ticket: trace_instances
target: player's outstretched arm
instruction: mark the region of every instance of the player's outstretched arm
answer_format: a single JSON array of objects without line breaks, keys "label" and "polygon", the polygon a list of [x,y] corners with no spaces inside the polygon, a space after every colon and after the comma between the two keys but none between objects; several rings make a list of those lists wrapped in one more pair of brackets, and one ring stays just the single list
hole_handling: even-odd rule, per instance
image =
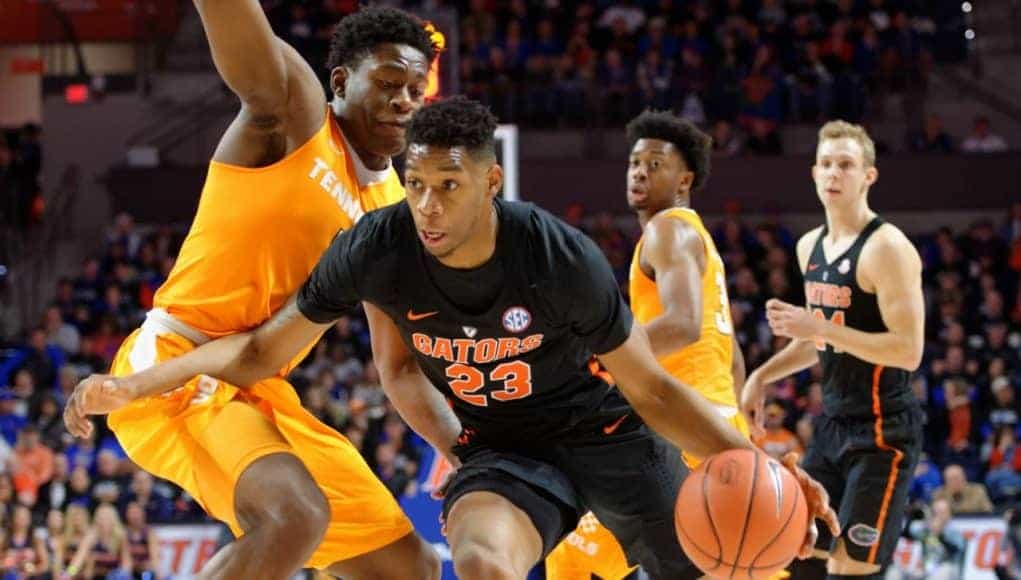
[{"label": "player's outstretched arm", "polygon": [[754,448],[753,444],[722,418],[704,398],[692,388],[683,384],[664,370],[655,359],[644,331],[636,322],[627,340],[613,351],[597,356],[617,382],[621,391],[635,410],[648,425],[679,448],[697,456],[706,457],[733,448]]},{"label": "player's outstretched arm", "polygon": [[460,463],[452,450],[461,431],[461,425],[443,396],[425,377],[413,355],[404,343],[395,324],[386,314],[372,304],[363,303],[369,324],[374,360],[380,375],[382,388],[401,416],[413,430],[423,437],[456,468]]},{"label": "player's outstretched arm", "polygon": [[[597,356],[614,377],[621,391],[635,410],[651,428],[681,449],[705,457],[733,448],[756,449],[753,444],[720,416],[707,401],[692,388],[682,384],[664,370],[655,359],[643,331],[636,323],[629,338],[613,351]],[[814,523],[815,518],[821,518],[835,536],[839,536],[839,525],[836,514],[829,505],[828,495],[823,487],[804,472],[793,458],[783,462],[795,474],[809,504],[810,526],[799,555],[803,558],[810,556],[818,533]]]},{"label": "player's outstretched arm", "polygon": [[257,114],[264,114],[282,111],[288,96],[288,69],[283,49],[283,43],[276,37],[258,0],[194,0],[207,36],[215,65],[223,80],[248,108]]},{"label": "player's outstretched arm", "polygon": [[325,331],[329,325],[311,322],[299,310],[293,297],[276,315],[257,329],[248,332],[227,336],[205,344],[179,357],[171,359],[142,371],[122,377],[106,375],[92,375],[79,383],[65,408],[65,423],[72,434],[85,437],[91,432],[91,422],[87,420],[88,415],[109,413],[122,407],[134,400],[161,394],[179,387],[198,375],[212,376],[238,386],[244,387],[275,374]]},{"label": "player's outstretched arm", "polygon": [[658,357],[668,355],[699,340],[703,315],[703,306],[702,276],[705,270],[706,249],[696,230],[680,220],[660,215],[650,220],[644,231],[640,261],[652,269],[658,290],[658,296],[663,308],[663,313],[646,324],[645,328],[653,353]]},{"label": "player's outstretched arm", "polygon": [[767,317],[775,334],[803,339],[818,338],[838,349],[877,365],[894,367],[914,371],[921,362],[924,343],[924,302],[921,274],[921,260],[913,245],[898,229],[888,225],[882,227],[865,245],[859,265],[858,279],[865,289],[874,288],[881,316],[887,328],[886,332],[865,332],[815,317],[805,309],[776,300],[767,302]]}]

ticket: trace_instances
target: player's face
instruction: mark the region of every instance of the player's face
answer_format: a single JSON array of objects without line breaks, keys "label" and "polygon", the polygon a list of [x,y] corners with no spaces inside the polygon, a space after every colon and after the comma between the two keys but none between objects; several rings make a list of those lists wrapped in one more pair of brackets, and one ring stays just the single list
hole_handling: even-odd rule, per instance
[{"label": "player's face", "polygon": [[358,152],[384,157],[400,154],[406,148],[405,128],[413,113],[423,106],[429,65],[424,54],[411,46],[400,44],[381,44],[352,67],[338,67],[331,72],[331,83],[334,93],[344,102],[346,137]]},{"label": "player's face", "polygon": [[502,169],[490,158],[475,158],[461,146],[452,148],[413,144],[408,149],[405,170],[405,185],[407,201],[412,211],[419,237],[427,251],[438,258],[454,257],[458,253],[466,255],[472,252],[471,241],[484,238],[483,228],[490,223],[485,219],[492,210],[492,200],[502,186]]},{"label": "player's face", "polygon": [[627,175],[627,200],[630,207],[636,211],[649,210],[655,212],[672,206],[677,196],[687,193],[690,188],[694,175],[688,168],[681,155],[672,142],[655,139],[644,138],[638,140],[631,150]]},{"label": "player's face", "polygon": [[812,170],[818,196],[825,208],[837,208],[854,206],[862,202],[870,186],[876,181],[878,175],[876,167],[865,167],[863,147],[855,140],[850,138],[825,139],[818,145],[816,160]]}]

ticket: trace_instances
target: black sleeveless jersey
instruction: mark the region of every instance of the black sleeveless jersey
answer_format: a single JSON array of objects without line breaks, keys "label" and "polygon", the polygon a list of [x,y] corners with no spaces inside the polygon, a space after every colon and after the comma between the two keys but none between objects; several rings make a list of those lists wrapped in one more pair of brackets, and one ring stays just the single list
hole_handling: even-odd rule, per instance
[{"label": "black sleeveless jersey", "polygon": [[[829,416],[872,418],[880,415],[898,412],[916,404],[909,383],[909,372],[903,369],[886,367],[869,362],[837,349],[825,342],[817,341],[816,345],[823,370],[822,380],[824,412]],[[829,228],[824,226],[812,250],[804,277],[808,308],[816,315],[832,322],[865,332],[883,332],[887,330],[881,316],[876,294],[866,292],[858,285],[856,273],[863,246],[868,239],[884,222],[878,216],[867,224],[850,247],[831,262],[826,260],[822,242]]]},{"label": "black sleeveless jersey", "polygon": [[495,252],[490,261],[476,269],[456,271],[461,278],[476,272],[480,294],[491,288],[492,300],[467,306],[453,302],[451,290],[437,274],[438,261],[423,249],[406,201],[369,213],[354,227],[339,234],[298,293],[298,307],[309,320],[328,323],[361,300],[377,305],[393,320],[426,376],[447,398],[464,426],[473,430],[477,438],[494,447],[524,447],[540,445],[549,440],[588,433],[630,411],[620,392],[589,368],[593,353],[606,353],[621,345],[628,338],[633,321],[610,267],[599,248],[588,237],[533,204],[495,200],[499,226]]}]

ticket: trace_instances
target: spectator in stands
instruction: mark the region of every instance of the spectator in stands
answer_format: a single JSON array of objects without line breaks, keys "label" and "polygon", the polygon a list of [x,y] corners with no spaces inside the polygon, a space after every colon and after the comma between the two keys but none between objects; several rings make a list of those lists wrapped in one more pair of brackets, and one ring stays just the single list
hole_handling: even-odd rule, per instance
[{"label": "spectator in stands", "polygon": [[96,464],[96,475],[91,487],[91,493],[95,504],[107,503],[117,505],[120,501],[128,487],[128,483],[119,472],[120,466],[120,461],[115,452],[108,449],[101,449],[98,454]]},{"label": "spectator in stands", "polygon": [[920,574],[908,573],[895,566],[890,566],[889,580],[959,580],[963,578],[967,542],[963,535],[948,526],[953,514],[950,504],[946,499],[935,499],[924,520],[917,520],[910,523],[906,534],[920,543],[922,554],[922,569]]},{"label": "spectator in stands", "polygon": [[743,140],[735,127],[725,120],[720,119],[713,124],[713,154],[717,157],[734,157],[739,155],[743,152],[744,146]]},{"label": "spectator in stands", "polygon": [[[60,406],[52,393],[43,393],[36,408],[30,411],[30,417],[31,423],[38,431],[43,444],[52,449],[63,448],[65,432],[63,425]],[[63,367],[60,372],[62,377],[66,375]]]},{"label": "spectator in stands", "polygon": [[64,566],[65,540],[64,536],[65,520],[63,511],[59,509],[51,509],[46,514],[44,527],[39,529],[39,536],[44,543],[46,558],[46,564],[53,579],[61,579]]},{"label": "spectator in stands", "polygon": [[75,304],[90,307],[99,301],[102,293],[103,285],[100,275],[100,265],[99,260],[92,258],[87,258],[83,263],[81,274],[73,281],[73,292]]},{"label": "spectator in stands", "polygon": [[112,505],[104,504],[96,508],[93,524],[83,537],[75,555],[66,570],[69,575],[74,576],[80,572],[87,578],[104,578],[108,580],[130,580],[133,566],[130,549],[122,523],[116,509]]},{"label": "spectator in stands", "polygon": [[10,388],[0,387],[0,432],[8,449],[0,453],[6,456],[14,445],[17,439],[18,433],[27,423],[27,418],[23,415],[19,415],[17,411],[18,399],[14,392]]},{"label": "spectator in stands", "polygon": [[34,499],[37,495],[40,487],[50,482],[54,474],[55,464],[53,451],[41,443],[39,432],[35,425],[29,424],[21,430],[15,450],[16,466],[14,474],[15,485],[17,493],[28,492]]},{"label": "spectator in stands", "polygon": [[129,493],[125,496],[128,501],[139,504],[144,509],[146,521],[156,523],[172,521],[174,508],[172,500],[161,491],[156,489],[153,476],[147,472],[139,469],[134,473]]},{"label": "spectator in stands", "polygon": [[36,509],[36,514],[44,514],[54,510],[62,511],[66,508],[71,497],[70,477],[67,457],[58,453],[53,456],[53,474],[49,481],[44,484],[39,488]]},{"label": "spectator in stands", "polygon": [[955,148],[951,138],[944,128],[942,118],[938,115],[934,114],[930,114],[925,121],[923,130],[911,139],[911,149],[921,153],[942,153],[946,154],[954,152]]},{"label": "spectator in stands", "polygon": [[916,467],[914,476],[909,493],[909,497],[915,501],[920,501],[927,504],[931,502],[933,494],[942,484],[942,479],[938,468],[927,454],[923,453]]},{"label": "spectator in stands", "polygon": [[23,505],[15,505],[10,523],[3,537],[3,566],[4,578],[20,579],[44,574],[49,571],[45,544],[39,536],[33,534],[31,511]]},{"label": "spectator in stands", "polygon": [[944,485],[933,493],[933,501],[944,500],[948,501],[953,513],[962,514],[992,513],[993,506],[983,485],[979,483],[969,483],[966,477],[964,469],[959,465],[951,464],[944,469]]},{"label": "spectator in stands", "polygon": [[13,373],[18,369],[27,369],[32,373],[36,383],[47,388],[58,386],[57,379],[57,371],[63,364],[65,360],[65,355],[58,346],[47,344],[47,334],[45,328],[37,327],[29,330],[27,345],[16,352],[14,356],[7,359],[0,368],[0,380],[10,383],[13,378]]},{"label": "spectator in stands", "polygon": [[46,337],[47,343],[59,347],[65,354],[73,355],[78,353],[80,345],[80,334],[75,327],[65,322],[62,312],[59,306],[55,304],[46,309],[44,317],[43,327],[46,333]]},{"label": "spectator in stands", "polygon": [[63,566],[65,570],[78,553],[78,550],[82,543],[91,526],[90,513],[87,506],[78,504],[72,504],[67,507],[65,515],[65,527],[63,539],[64,548],[63,553],[64,557]]},{"label": "spectator in stands", "polygon": [[1021,491],[1021,453],[1018,453],[1014,429],[1014,425],[1003,425],[997,429],[994,436],[988,460],[988,471],[985,481],[990,496],[996,503],[1001,503],[1015,499]]},{"label": "spectator in stands", "polygon": [[996,153],[1003,152],[1008,150],[1008,146],[1004,138],[990,132],[990,122],[988,118],[984,116],[979,116],[974,120],[972,132],[963,142],[961,148],[965,153],[981,154]]},{"label": "spectator in stands", "polygon": [[107,235],[107,246],[119,245],[125,249],[127,258],[134,260],[138,254],[142,241],[142,237],[135,229],[134,219],[130,214],[122,212],[118,214],[115,218],[114,224],[111,230]]},{"label": "spectator in stands", "polygon": [[91,478],[88,471],[82,464],[73,468],[70,475],[67,501],[69,504],[80,505],[88,510],[92,505],[91,483]]},{"label": "spectator in stands", "polygon": [[414,470],[417,471],[417,465],[410,465],[398,455],[395,446],[391,443],[385,443],[377,446],[375,454],[376,472],[380,479],[391,493],[398,498],[411,491],[411,486],[415,483]]},{"label": "spectator in stands", "polygon": [[801,452],[802,446],[796,435],[784,427],[784,422],[788,413],[782,405],[774,401],[765,406],[765,431],[763,435],[754,439],[755,444],[765,451],[769,455],[778,459],[782,458],[785,454],[792,451]]},{"label": "spectator in stands", "polygon": [[129,502],[125,511],[125,524],[126,538],[132,558],[134,578],[144,578],[148,580],[159,580],[159,545],[154,531],[149,527],[143,507],[138,502]]}]

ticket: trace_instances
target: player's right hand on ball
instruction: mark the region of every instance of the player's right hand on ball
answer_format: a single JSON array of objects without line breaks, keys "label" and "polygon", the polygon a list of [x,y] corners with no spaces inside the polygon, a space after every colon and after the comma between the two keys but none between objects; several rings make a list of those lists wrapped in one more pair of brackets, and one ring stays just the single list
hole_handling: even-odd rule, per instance
[{"label": "player's right hand on ball", "polygon": [[800,454],[793,452],[788,452],[781,460],[785,467],[796,477],[805,496],[810,520],[805,542],[799,551],[798,558],[803,559],[812,557],[818,535],[815,519],[821,519],[828,527],[833,537],[840,537],[840,526],[838,516],[830,505],[829,496],[825,488],[799,467]]},{"label": "player's right hand on ball", "polygon": [[747,378],[741,391],[741,399],[740,404],[741,410],[746,416],[752,436],[757,438],[765,435],[764,422],[765,384],[760,380],[759,376],[756,372],[752,372]]},{"label": "player's right hand on ball", "polygon": [[110,375],[94,374],[79,382],[68,401],[64,411],[64,419],[65,425],[70,433],[78,437],[87,437],[91,434],[92,424],[88,417],[90,415],[106,414],[124,407],[136,398],[133,390],[125,383]]}]

